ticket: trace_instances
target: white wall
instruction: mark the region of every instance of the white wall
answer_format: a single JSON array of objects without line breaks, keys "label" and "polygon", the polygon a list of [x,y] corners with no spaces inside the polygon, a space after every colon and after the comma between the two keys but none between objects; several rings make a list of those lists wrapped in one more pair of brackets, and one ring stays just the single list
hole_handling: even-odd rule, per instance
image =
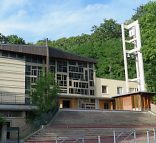
[{"label": "white wall", "polygon": [[[126,92],[125,81],[119,80],[106,79],[102,78],[96,78],[95,83],[96,81],[95,87],[96,85],[95,89],[96,87],[95,95],[99,97],[111,97],[117,95],[117,87],[122,87],[123,91],[123,94],[127,93]],[[129,82],[129,87],[132,88],[137,88],[137,83],[133,82]],[[107,93],[102,93],[102,85],[107,86]]]}]

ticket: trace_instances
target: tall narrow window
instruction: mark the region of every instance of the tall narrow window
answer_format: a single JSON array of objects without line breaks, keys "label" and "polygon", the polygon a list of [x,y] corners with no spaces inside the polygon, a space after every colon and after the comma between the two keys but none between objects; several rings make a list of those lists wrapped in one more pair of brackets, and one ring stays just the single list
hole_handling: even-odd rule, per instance
[{"label": "tall narrow window", "polygon": [[107,86],[103,85],[102,86],[102,93],[108,93],[107,88]]},{"label": "tall narrow window", "polygon": [[117,94],[123,94],[123,88],[121,87],[117,87]]},{"label": "tall narrow window", "polygon": [[135,88],[129,88],[129,92],[131,93],[135,92]]}]

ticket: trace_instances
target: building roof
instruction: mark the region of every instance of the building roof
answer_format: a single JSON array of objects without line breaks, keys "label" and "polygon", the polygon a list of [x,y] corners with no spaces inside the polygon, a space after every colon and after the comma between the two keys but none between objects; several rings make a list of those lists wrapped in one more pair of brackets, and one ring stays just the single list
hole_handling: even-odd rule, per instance
[{"label": "building roof", "polygon": [[139,95],[137,94],[142,95],[156,95],[156,93],[154,92],[145,92],[137,91],[139,92],[128,93],[114,96],[112,98],[122,97],[124,96],[135,95]]},{"label": "building roof", "polygon": [[[7,44],[1,44],[0,46],[0,50],[16,52],[20,53],[29,54],[44,56],[47,56],[47,47],[45,46],[29,45],[23,45]],[[96,63],[96,60],[95,59],[79,56],[78,55],[67,52],[65,52],[59,49],[53,48],[50,47],[49,50],[49,57],[63,59],[79,61],[84,61],[94,63]]]},{"label": "building roof", "polygon": [[52,57],[58,58],[71,60],[80,61],[85,61],[93,63],[96,63],[96,60],[94,59],[81,56],[71,53],[63,51],[59,49],[53,48],[49,48],[49,56]]}]

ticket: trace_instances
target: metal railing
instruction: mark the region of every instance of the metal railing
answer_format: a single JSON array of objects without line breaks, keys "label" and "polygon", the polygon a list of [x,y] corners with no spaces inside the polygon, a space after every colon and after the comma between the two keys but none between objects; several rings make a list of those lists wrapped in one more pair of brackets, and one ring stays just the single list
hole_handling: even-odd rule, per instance
[{"label": "metal railing", "polygon": [[142,142],[147,143],[156,143],[156,130],[155,128],[153,129],[139,130],[135,131],[137,130],[129,130],[121,131],[117,130],[113,132],[113,143],[144,143]]},{"label": "metal railing", "polygon": [[[34,132],[30,133],[29,131],[29,135],[25,135],[27,136],[25,137],[21,140],[21,143],[23,143],[31,137],[32,137],[36,134],[40,133],[41,132],[50,125],[53,120],[53,119],[58,111],[59,109],[59,105],[57,104],[53,109],[53,110],[48,113],[46,114],[48,115],[44,114],[43,119],[40,119],[37,124],[39,125],[35,127],[34,125],[35,129],[36,128],[35,132],[33,129],[32,131]],[[43,124],[48,123],[45,125]],[[35,124],[34,122],[33,126],[34,124]],[[46,116],[48,117],[45,117]]]},{"label": "metal railing", "polygon": [[117,143],[156,143],[156,129],[154,128],[155,129],[144,130],[146,129],[137,130],[137,131],[133,129],[117,129],[114,131],[113,132],[113,136],[110,136],[109,138],[106,136],[95,136],[87,137],[82,134],[71,134],[68,136],[57,136],[55,142],[58,143],[70,143],[68,142],[75,143],[90,143],[88,142],[97,143],[104,143],[108,142]]},{"label": "metal railing", "polygon": [[57,137],[56,139],[56,143],[65,143],[69,142],[80,143],[84,143],[84,136],[78,135],[77,134],[73,135],[64,137],[63,136],[61,137]]},{"label": "metal railing", "polygon": [[129,140],[133,141],[133,143],[136,143],[136,131],[132,129],[133,130],[127,130],[119,131],[115,131],[113,132],[114,142],[115,143],[125,142]]},{"label": "metal railing", "polygon": [[21,93],[22,94],[18,93],[6,92],[0,92],[0,104],[29,104],[27,105],[31,104],[30,99],[31,98],[25,97],[25,94]]}]

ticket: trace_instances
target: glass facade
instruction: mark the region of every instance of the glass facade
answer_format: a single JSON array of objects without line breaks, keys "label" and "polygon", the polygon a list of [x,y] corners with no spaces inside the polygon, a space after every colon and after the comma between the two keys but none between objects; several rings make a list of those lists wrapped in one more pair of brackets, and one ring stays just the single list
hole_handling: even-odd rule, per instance
[{"label": "glass facade", "polygon": [[[65,60],[50,58],[49,61],[49,70],[55,74],[55,79],[57,83],[60,88],[60,93],[64,95],[93,95],[95,94],[94,89],[94,65],[93,63],[77,61],[69,60]],[[23,60],[25,61],[25,91],[26,95],[30,93],[31,89],[35,85],[36,81],[44,68],[45,72],[46,70],[46,64],[45,66],[46,61],[46,57],[35,55],[26,54],[7,51],[1,51],[0,55],[4,56],[5,57],[13,58]]]},{"label": "glass facade", "polygon": [[63,94],[74,95],[94,95],[94,72],[93,74],[94,69],[94,65],[86,62],[73,61],[59,60],[55,59],[50,59],[50,70],[55,73],[56,80],[61,90],[59,91]]}]

